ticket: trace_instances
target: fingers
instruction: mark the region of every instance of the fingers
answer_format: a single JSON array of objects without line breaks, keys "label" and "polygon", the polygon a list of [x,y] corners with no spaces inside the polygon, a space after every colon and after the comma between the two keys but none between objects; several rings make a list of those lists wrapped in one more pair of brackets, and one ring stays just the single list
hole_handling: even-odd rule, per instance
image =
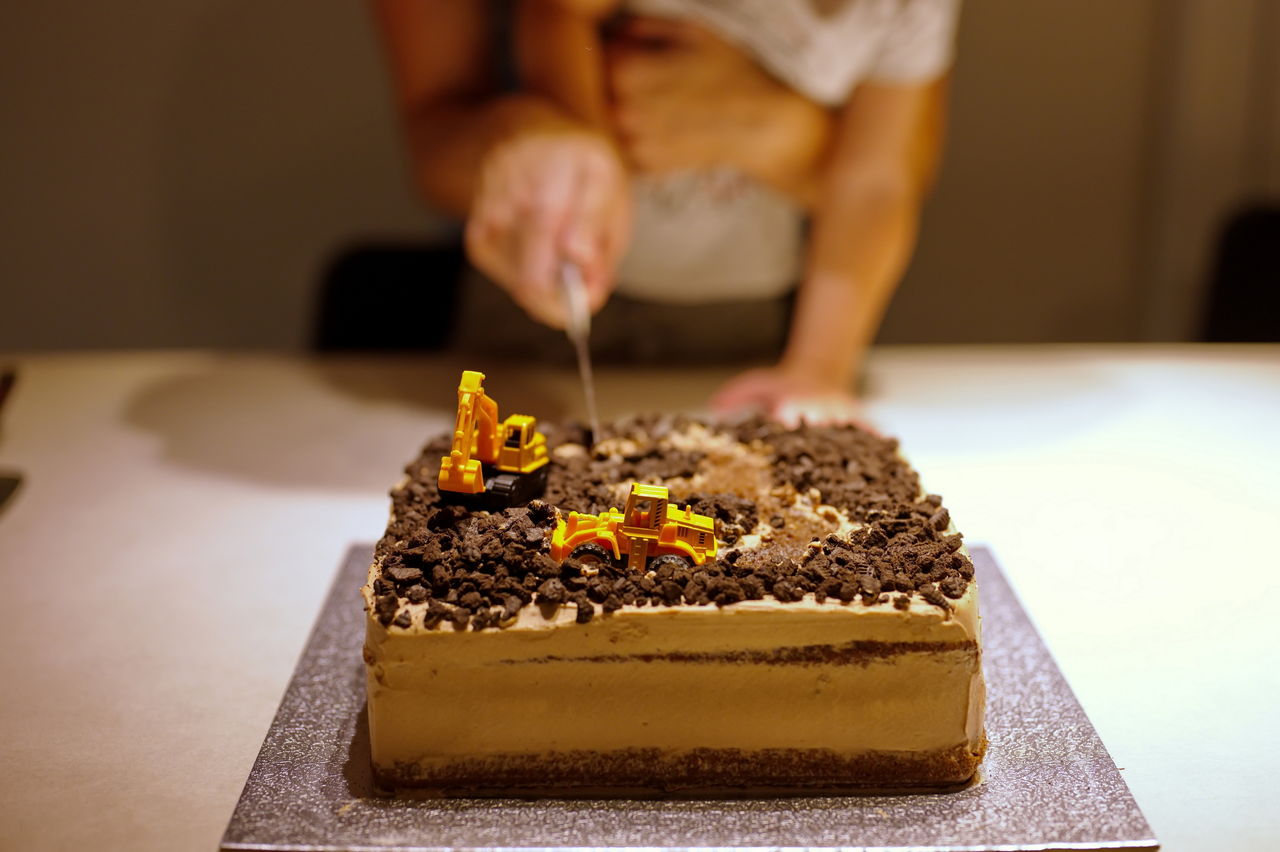
[{"label": "fingers", "polygon": [[729,381],[710,400],[713,411],[722,415],[732,415],[760,409],[775,395],[777,380],[769,370],[753,370],[742,374]]},{"label": "fingers", "polygon": [[526,190],[527,194],[519,200],[517,233],[518,273],[517,286],[525,298],[538,305],[555,302],[556,306],[548,311],[538,310],[539,315],[559,316],[561,312],[558,308],[558,281],[562,234],[575,213],[574,195],[579,185],[572,163],[561,161],[553,164],[539,184]]},{"label": "fingers", "polygon": [[578,265],[587,288],[589,305],[594,312],[606,301],[613,282],[613,274],[625,248],[630,229],[630,204],[629,189],[624,177],[612,162],[593,158],[586,161],[580,173],[573,211],[564,231],[561,246],[562,256]]},{"label": "fingers", "polygon": [[630,207],[627,175],[607,142],[584,133],[560,137],[524,139],[490,155],[465,233],[465,245],[473,264],[506,290],[535,320],[554,327],[563,327],[565,319],[560,289],[562,261],[571,260],[582,270],[591,308],[596,311],[608,297],[614,271],[629,232]]},{"label": "fingers", "polygon": [[773,418],[791,428],[797,428],[802,422],[812,425],[834,425],[854,423],[874,431],[861,420],[861,408],[855,398],[841,394],[820,395],[822,396],[792,398],[779,401],[771,413]]},{"label": "fingers", "polygon": [[712,410],[720,416],[731,416],[754,412],[760,413],[790,428],[795,428],[804,423],[815,425],[854,423],[865,426],[861,419],[861,407],[856,397],[843,390],[805,383],[777,369],[763,369],[746,372],[729,381],[710,401]]}]

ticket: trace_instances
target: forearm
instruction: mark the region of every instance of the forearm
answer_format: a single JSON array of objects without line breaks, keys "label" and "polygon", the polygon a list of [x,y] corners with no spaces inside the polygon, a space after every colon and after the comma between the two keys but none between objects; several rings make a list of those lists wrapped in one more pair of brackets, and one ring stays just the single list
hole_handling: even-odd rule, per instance
[{"label": "forearm", "polygon": [[415,182],[422,195],[431,203],[461,218],[467,217],[478,189],[482,164],[486,155],[495,145],[522,133],[543,131],[554,132],[579,128],[578,124],[545,99],[525,93],[425,104],[405,115]]},{"label": "forearm", "polygon": [[523,87],[551,100],[567,113],[588,124],[602,129],[606,126],[606,93],[604,77],[603,50],[599,30],[601,19],[617,4],[616,0],[523,0],[517,5],[516,36],[518,68]]},{"label": "forearm", "polygon": [[842,388],[850,386],[873,339],[914,247],[919,215],[919,198],[904,185],[831,179],[827,182],[815,214],[808,257],[782,366],[790,372],[822,379]]}]

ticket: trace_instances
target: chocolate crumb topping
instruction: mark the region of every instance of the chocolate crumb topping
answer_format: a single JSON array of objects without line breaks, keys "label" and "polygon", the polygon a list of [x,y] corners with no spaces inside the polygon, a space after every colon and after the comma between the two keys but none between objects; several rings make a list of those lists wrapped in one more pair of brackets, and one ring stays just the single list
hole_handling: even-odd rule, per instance
[{"label": "chocolate crumb topping", "polygon": [[[552,457],[544,499],[501,511],[470,510],[441,500],[436,483],[439,461],[449,448],[446,437],[431,441],[406,469],[406,481],[392,490],[393,518],[375,551],[374,614],[383,625],[410,626],[417,611],[429,630],[449,621],[457,630],[499,628],[512,623],[524,607],[537,603],[548,616],[561,606],[574,605],[579,624],[627,606],[722,606],[770,597],[787,604],[807,598],[870,606],[891,601],[894,607],[906,610],[913,595],[946,612],[964,595],[974,571],[938,495],[920,496],[918,476],[897,454],[897,443],[854,426],[785,428],[757,418],[732,426],[714,426],[682,418],[649,416],[614,423],[591,451],[583,445],[580,427],[547,428]],[[700,567],[657,563],[644,575],[614,564],[555,563],[548,552],[558,510],[595,513],[622,504],[631,480],[666,485],[673,502],[714,518],[719,555]]]}]

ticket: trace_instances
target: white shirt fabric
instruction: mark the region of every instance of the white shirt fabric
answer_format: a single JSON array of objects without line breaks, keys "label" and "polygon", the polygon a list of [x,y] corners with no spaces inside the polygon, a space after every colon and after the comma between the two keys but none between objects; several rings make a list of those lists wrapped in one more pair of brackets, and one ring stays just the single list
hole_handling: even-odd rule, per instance
[{"label": "white shirt fabric", "polygon": [[[620,267],[618,291],[638,299],[685,304],[778,297],[799,280],[804,244],[803,211],[778,193],[729,167],[638,178],[634,187],[634,214],[631,246]],[[960,0],[629,0],[627,10],[637,14],[694,20],[751,54],[762,66],[796,91],[828,107],[840,107],[860,82],[921,83],[940,77],[950,65]]]}]

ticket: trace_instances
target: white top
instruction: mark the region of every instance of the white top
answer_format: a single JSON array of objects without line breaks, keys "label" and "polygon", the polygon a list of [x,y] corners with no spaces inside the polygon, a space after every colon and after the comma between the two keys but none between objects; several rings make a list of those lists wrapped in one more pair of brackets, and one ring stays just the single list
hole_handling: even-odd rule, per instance
[{"label": "white top", "polygon": [[[618,291],[637,298],[682,303],[777,297],[798,283],[803,249],[803,212],[779,194],[731,168],[639,178],[635,184],[633,242],[620,270]],[[753,55],[761,65],[799,93],[833,108],[845,102],[858,83],[870,80],[901,83],[927,82],[943,73],[950,65],[960,0],[630,0],[628,10],[641,14],[695,20]]]}]

